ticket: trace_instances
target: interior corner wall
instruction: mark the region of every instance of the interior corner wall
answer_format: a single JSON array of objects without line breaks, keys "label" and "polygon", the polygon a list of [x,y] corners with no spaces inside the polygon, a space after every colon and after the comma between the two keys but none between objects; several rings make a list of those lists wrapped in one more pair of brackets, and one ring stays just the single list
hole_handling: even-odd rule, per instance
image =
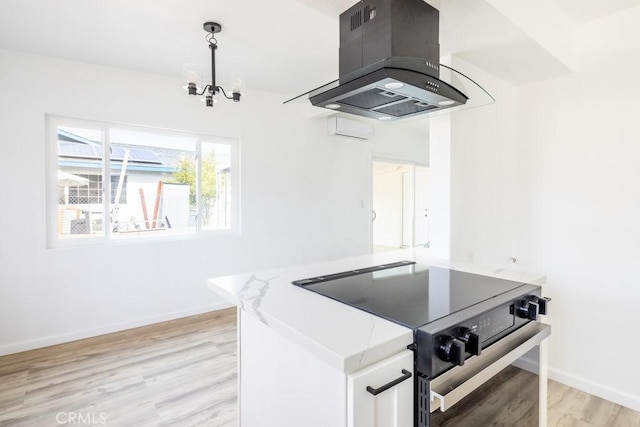
[{"label": "interior corner wall", "polygon": [[[387,126],[373,121],[375,136],[371,142],[327,135],[326,119],[307,119],[307,106],[282,105],[287,96],[248,90],[240,103],[219,101],[213,109],[205,108],[199,100],[185,95],[179,78],[144,73],[0,50],[0,136],[0,180],[2,187],[0,262],[0,355],[97,335],[224,307],[228,304],[207,289],[205,280],[209,277],[362,254],[370,251],[371,153],[380,151],[401,158],[411,156],[421,163],[428,163],[428,139],[425,126]],[[240,144],[241,230],[240,235],[211,235],[175,240],[48,249],[46,245],[45,161],[45,114],[199,133],[238,139]]]},{"label": "interior corner wall", "polygon": [[634,36],[640,17],[640,6],[583,25],[577,30],[578,62],[573,74],[515,88],[461,62],[453,65],[483,84],[498,101],[493,105],[460,112],[452,116],[451,163],[451,250],[453,259],[541,273],[548,277],[543,293],[551,298],[550,314],[543,319],[553,326],[548,345],[549,378],[636,410],[640,410],[640,389],[633,365],[624,361],[640,353],[640,343],[634,337],[640,335],[636,314],[640,309],[640,288],[637,284],[637,267],[640,256],[640,148],[637,126],[640,110],[637,71],[640,67],[640,38]]},{"label": "interior corner wall", "polygon": [[[637,313],[640,309],[640,289],[637,278],[640,255],[640,145],[638,141],[638,118],[640,114],[638,74],[640,67],[640,40],[637,36],[637,24],[640,20],[640,7],[636,6],[621,13],[585,24],[576,31],[579,53],[578,66],[574,74],[524,87],[518,92],[518,139],[528,147],[532,172],[532,218],[535,268],[547,275],[547,294],[553,298],[549,318],[553,328],[549,346],[550,378],[640,411],[640,388],[634,363],[626,363],[624,358],[640,354],[640,343],[634,337],[640,335]],[[607,75],[606,84],[601,84],[603,75]]]}]

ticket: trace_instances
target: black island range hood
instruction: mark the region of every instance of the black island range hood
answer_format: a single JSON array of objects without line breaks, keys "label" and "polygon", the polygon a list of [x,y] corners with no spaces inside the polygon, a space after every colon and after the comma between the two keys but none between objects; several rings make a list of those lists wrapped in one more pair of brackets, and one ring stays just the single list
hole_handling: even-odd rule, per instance
[{"label": "black island range hood", "polygon": [[[340,15],[339,79],[285,102],[293,101],[307,95],[312,105],[341,112],[383,120],[396,120],[439,111],[450,108],[464,106],[469,99],[468,94],[441,79],[439,32],[439,11],[423,0],[362,0]],[[442,66],[460,82],[465,79],[477,86],[472,80],[448,67]],[[493,100],[484,89],[480,88],[489,99]],[[466,84],[457,84],[462,90]]]}]

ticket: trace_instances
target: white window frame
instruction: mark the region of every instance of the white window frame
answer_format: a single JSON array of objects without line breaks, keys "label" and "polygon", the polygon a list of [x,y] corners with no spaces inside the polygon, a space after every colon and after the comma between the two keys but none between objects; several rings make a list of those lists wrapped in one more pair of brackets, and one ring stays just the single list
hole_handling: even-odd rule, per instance
[{"label": "white window frame", "polygon": [[[50,115],[45,115],[46,199],[47,223],[47,248],[95,245],[126,244],[143,243],[156,240],[163,241],[208,238],[219,235],[240,234],[240,145],[238,139],[183,131],[169,130],[137,125],[128,125]],[[58,161],[58,130],[60,126],[93,129],[101,132],[103,137],[102,175],[103,189],[103,224],[109,224],[109,211],[111,204],[110,156],[108,155],[110,147],[109,129],[138,131],[173,136],[184,136],[196,140],[196,187],[197,196],[196,209],[197,215],[195,229],[191,232],[159,235],[153,233],[143,236],[139,235],[128,237],[118,233],[112,233],[110,225],[103,226],[104,234],[76,239],[59,239],[57,227],[58,215],[57,179]],[[231,197],[230,228],[224,229],[204,229],[202,223],[201,188],[202,166],[202,143],[220,143],[229,145],[231,149],[230,163]],[[112,234],[118,234],[115,239]]]}]

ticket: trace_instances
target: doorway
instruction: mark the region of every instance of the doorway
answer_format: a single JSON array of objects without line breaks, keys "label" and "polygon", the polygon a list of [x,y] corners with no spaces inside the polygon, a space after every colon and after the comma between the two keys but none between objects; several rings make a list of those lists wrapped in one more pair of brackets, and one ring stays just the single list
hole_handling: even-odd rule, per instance
[{"label": "doorway", "polygon": [[378,252],[416,246],[429,246],[428,200],[429,168],[425,165],[381,159],[377,159],[372,162],[372,240],[372,252]]}]

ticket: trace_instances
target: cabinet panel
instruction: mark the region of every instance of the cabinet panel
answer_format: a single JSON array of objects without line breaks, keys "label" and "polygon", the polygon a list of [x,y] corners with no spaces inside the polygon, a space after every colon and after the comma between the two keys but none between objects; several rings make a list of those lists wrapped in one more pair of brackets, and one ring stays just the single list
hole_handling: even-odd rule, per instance
[{"label": "cabinet panel", "polygon": [[[347,382],[348,394],[347,412],[348,416],[348,427],[413,427],[414,382],[413,373],[413,352],[406,350],[383,361],[348,376]],[[403,369],[409,372],[412,376],[381,392],[375,396],[367,391],[367,387],[378,389],[403,377],[408,376],[403,374]]]},{"label": "cabinet panel", "polygon": [[345,374],[337,371],[305,350],[296,345],[253,317],[239,310],[240,355],[240,384],[239,391],[240,427],[277,427],[294,426],[317,427],[345,427],[346,393]]}]

